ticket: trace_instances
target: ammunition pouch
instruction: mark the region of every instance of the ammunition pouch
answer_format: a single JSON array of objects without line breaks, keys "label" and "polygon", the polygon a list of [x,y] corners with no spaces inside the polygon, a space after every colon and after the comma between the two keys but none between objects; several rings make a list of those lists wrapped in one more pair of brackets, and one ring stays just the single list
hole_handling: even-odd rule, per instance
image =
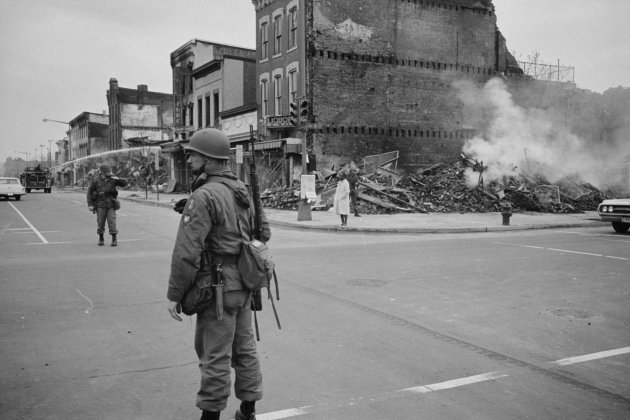
[{"label": "ammunition pouch", "polygon": [[199,312],[201,312],[209,307],[213,297],[216,285],[214,265],[209,263],[207,254],[204,250],[202,254],[202,266],[189,289],[184,295],[180,302],[182,311],[186,315],[190,316]]}]

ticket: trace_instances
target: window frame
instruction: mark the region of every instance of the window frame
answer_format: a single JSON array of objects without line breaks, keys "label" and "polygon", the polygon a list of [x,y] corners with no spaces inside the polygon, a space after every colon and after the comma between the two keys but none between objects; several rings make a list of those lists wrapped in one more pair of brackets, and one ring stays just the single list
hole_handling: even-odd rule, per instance
[{"label": "window frame", "polygon": [[278,14],[273,17],[274,31],[274,56],[280,55],[282,52],[282,14]]},{"label": "window frame", "polygon": [[273,87],[274,89],[274,107],[275,115],[278,116],[283,115],[281,114],[282,108],[282,74],[275,74],[273,78],[274,83]]},{"label": "window frame", "polygon": [[260,24],[261,47],[261,60],[265,60],[269,58],[269,21],[265,21]]},{"label": "window frame", "polygon": [[297,38],[298,22],[297,24],[298,9],[296,5],[289,10],[287,17],[288,16],[288,49],[292,49],[297,47]]},{"label": "window frame", "polygon": [[264,78],[260,80],[261,94],[261,115],[264,119],[268,115],[269,105],[268,100],[269,102],[268,95],[268,88],[269,82],[268,78]]}]

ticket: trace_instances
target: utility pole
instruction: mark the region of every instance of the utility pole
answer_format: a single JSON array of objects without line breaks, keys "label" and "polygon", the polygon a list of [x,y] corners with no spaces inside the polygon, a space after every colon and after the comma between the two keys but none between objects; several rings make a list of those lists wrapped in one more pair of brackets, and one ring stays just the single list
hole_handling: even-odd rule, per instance
[{"label": "utility pole", "polygon": [[52,152],[51,145],[54,140],[50,140],[49,138],[48,143],[49,141],[48,153],[49,168],[52,168]]}]

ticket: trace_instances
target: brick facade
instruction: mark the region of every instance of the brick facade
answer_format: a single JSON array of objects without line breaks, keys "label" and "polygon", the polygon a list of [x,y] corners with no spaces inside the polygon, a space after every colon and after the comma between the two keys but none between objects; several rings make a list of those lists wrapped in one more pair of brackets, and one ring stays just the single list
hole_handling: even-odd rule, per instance
[{"label": "brick facade", "polygon": [[[318,158],[318,164],[327,167],[352,160],[359,162],[363,156],[391,151],[400,150],[400,165],[410,170],[457,158],[465,139],[472,135],[474,128],[464,124],[462,106],[451,86],[454,80],[465,78],[480,84],[507,71],[519,71],[507,49],[505,40],[497,28],[492,0],[444,0],[434,1],[412,0],[344,0],[328,1],[300,0],[299,5],[303,41],[298,49],[305,58],[305,64],[299,69],[305,83],[298,89],[311,103],[310,121],[321,127],[308,132],[307,138]],[[288,6],[286,0],[255,0],[258,23]],[[278,66],[271,60],[258,65],[264,70]]]}]

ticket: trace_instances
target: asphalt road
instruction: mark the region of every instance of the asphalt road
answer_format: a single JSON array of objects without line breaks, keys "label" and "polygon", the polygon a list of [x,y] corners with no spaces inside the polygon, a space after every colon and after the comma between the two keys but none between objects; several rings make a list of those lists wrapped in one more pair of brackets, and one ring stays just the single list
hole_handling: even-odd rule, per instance
[{"label": "asphalt road", "polygon": [[[283,328],[278,331],[268,301],[259,317],[265,397],[258,405],[258,419],[621,419],[630,417],[630,235],[614,235],[608,226],[587,228],[485,233],[416,235],[362,234],[274,229],[271,244],[280,280],[279,313]],[[77,193],[28,194],[22,201],[0,201],[0,417],[4,419],[198,419],[194,401],[199,379],[192,342],[194,318],[178,323],[169,317],[164,301],[171,252],[179,216],[169,209],[126,202],[118,213],[119,247],[97,247],[95,216],[86,210],[85,197]],[[232,398],[223,418],[230,419],[238,403]]]}]

